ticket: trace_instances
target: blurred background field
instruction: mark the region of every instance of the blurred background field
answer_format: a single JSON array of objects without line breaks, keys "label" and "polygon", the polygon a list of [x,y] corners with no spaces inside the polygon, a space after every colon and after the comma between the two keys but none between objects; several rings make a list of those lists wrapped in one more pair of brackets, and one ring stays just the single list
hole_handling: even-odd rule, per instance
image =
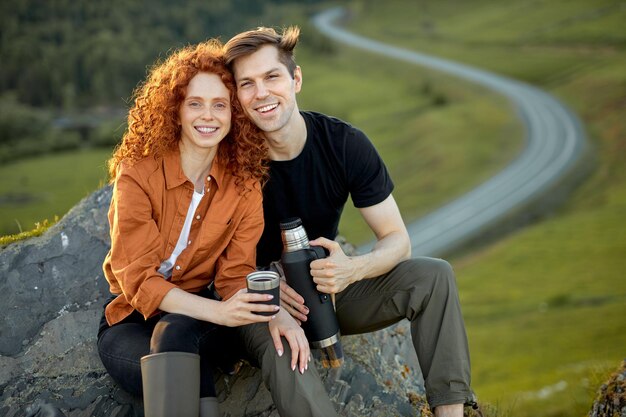
[{"label": "blurred background field", "polygon": [[559,211],[546,214],[546,218],[488,247],[454,258],[472,353],[474,386],[482,399],[498,405],[501,415],[522,416],[582,416],[587,414],[590,402],[598,386],[626,355],[626,283],[624,279],[626,244],[626,229],[623,224],[626,217],[626,82],[626,3],[617,1],[518,1],[511,3],[488,1],[458,2],[372,2],[360,3],[350,24],[351,29],[397,45],[442,56],[484,68],[540,86],[567,103],[584,121],[595,150],[595,170]]},{"label": "blurred background field", "polygon": [[[135,6],[124,3],[113,13],[109,6],[78,3],[36,12],[26,9],[4,15],[10,29],[3,42],[3,62],[10,63],[6,72],[0,120],[0,160],[11,175],[0,175],[0,235],[30,229],[35,222],[62,214],[107,179],[101,164],[94,164],[94,170],[69,172],[66,167],[80,164],[85,154],[78,149],[101,149],[105,162],[106,154],[119,139],[124,129],[123,115],[133,88],[142,78],[147,67],[173,47],[218,35],[225,40],[236,31],[262,24],[273,26],[300,24],[304,31],[297,59],[304,69],[306,87],[299,98],[301,107],[329,113],[355,124],[368,133],[388,162],[397,185],[397,198],[408,218],[415,218],[482,181],[501,168],[518,152],[523,138],[519,123],[504,100],[473,86],[412,67],[402,66],[331,44],[308,25],[308,14],[313,8],[289,5],[250,6],[241,9],[239,19],[229,23],[222,17],[230,14],[218,7],[189,2],[186,9],[178,10],[180,6],[162,4],[163,8],[146,10],[140,21],[132,21]],[[355,243],[372,238],[352,211],[346,216],[341,228]],[[195,14],[224,21],[203,31],[191,23]],[[32,74],[31,62],[35,59],[48,63],[57,71]],[[84,173],[87,190],[69,177]],[[48,158],[45,171],[29,169],[33,163],[38,165]],[[55,197],[55,188],[75,198]],[[46,185],[36,178],[45,172]],[[437,176],[418,174],[434,171],[441,174]],[[28,53],[23,50],[22,43],[29,43]],[[52,157],[62,151],[65,158]],[[176,10],[169,21],[168,11]],[[82,23],[77,27],[72,25],[77,19]],[[13,35],[21,42],[10,42]],[[25,83],[30,76],[35,82]],[[266,17],[254,17],[256,12]]]},{"label": "blurred background field", "polygon": [[[101,3],[60,1],[41,4],[27,1],[0,4],[0,235],[31,229],[35,222],[63,214],[79,200],[106,182],[105,160],[124,130],[124,116],[133,87],[144,77],[146,67],[173,47],[219,35],[224,41],[237,31],[260,25],[281,26],[298,23],[304,29],[297,57],[304,74],[304,87],[299,99],[301,108],[327,112],[357,125],[371,137],[388,165],[397,188],[394,193],[407,223],[477,185],[511,161],[523,146],[524,130],[508,102],[492,93],[445,76],[337,45],[323,38],[307,23],[310,13],[336,3],[310,1],[158,2],[147,10],[132,2]],[[470,247],[449,257],[456,269],[472,353],[474,387],[481,400],[496,405],[498,416],[584,416],[588,411],[596,389],[626,355],[626,283],[624,279],[626,244],[626,118],[626,3],[619,1],[522,0],[504,3],[493,0],[453,1],[354,0],[346,4],[350,10],[349,29],[391,44],[438,55],[500,73],[542,87],[568,104],[584,120],[593,148],[593,171],[557,210],[545,210],[535,222],[489,245]],[[362,243],[371,238],[353,208],[347,208],[340,229],[352,242]]]}]

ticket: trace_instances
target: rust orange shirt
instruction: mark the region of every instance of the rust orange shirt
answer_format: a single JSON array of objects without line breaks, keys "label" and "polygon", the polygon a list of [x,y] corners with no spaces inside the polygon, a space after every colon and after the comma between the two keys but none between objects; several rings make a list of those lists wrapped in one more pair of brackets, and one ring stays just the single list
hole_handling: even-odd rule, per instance
[{"label": "rust orange shirt", "polygon": [[215,279],[215,288],[222,298],[227,299],[240,289],[246,287],[245,276],[255,270],[255,248],[263,229],[262,198],[260,183],[251,180],[246,184],[249,191],[242,195],[235,183],[235,179],[216,158],[205,182],[205,193],[195,213],[189,236],[189,244],[178,257],[170,281],[157,271],[161,263],[172,254],[182,230],[195,187],[183,173],[179,151],[175,150],[160,158],[148,157],[131,165],[121,164],[116,177],[112,199],[108,215],[110,224],[111,248],[104,261],[103,268],[111,293],[119,295],[107,307],[105,313],[109,325],[117,323],[137,309],[146,319],[156,313],[163,298],[170,289],[177,287],[190,292],[199,292]]}]

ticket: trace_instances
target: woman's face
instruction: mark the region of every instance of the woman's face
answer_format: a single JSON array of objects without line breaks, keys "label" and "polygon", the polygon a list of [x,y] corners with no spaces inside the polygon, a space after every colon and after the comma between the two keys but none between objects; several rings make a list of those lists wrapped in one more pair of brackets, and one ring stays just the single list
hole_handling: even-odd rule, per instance
[{"label": "woman's face", "polygon": [[215,148],[228,133],[231,127],[231,112],[230,93],[217,74],[200,72],[191,79],[187,87],[185,97],[179,109],[179,119],[182,127],[181,140],[184,146],[199,152],[205,152]]}]

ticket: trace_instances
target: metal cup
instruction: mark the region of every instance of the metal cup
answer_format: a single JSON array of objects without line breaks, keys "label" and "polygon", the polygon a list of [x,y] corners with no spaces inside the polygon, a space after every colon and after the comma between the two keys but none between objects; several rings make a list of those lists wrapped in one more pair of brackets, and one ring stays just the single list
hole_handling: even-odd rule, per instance
[{"label": "metal cup", "polygon": [[[280,278],[278,273],[271,271],[256,271],[247,275],[246,279],[248,292],[253,293],[270,294],[274,297],[270,300],[262,301],[257,303],[263,304],[280,306]],[[253,312],[256,314],[267,316],[271,316],[277,313],[273,311],[271,312]]]}]

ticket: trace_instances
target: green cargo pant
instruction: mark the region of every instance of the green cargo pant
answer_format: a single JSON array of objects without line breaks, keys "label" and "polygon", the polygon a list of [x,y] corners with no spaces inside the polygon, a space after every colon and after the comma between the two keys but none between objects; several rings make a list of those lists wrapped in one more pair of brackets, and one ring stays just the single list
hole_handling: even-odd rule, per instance
[{"label": "green cargo pant", "polygon": [[385,275],[372,279],[365,279],[350,286],[336,296],[336,311],[342,335],[360,334],[385,328],[405,318],[410,321],[412,341],[424,379],[427,398],[431,408],[441,405],[471,402],[473,397],[470,387],[470,360],[467,338],[459,301],[454,272],[449,263],[441,259],[418,257],[401,263]]},{"label": "green cargo pant", "polygon": [[[447,404],[465,403],[473,400],[470,388],[470,363],[468,345],[456,287],[455,277],[451,267],[447,262],[440,259],[421,257],[402,262],[389,272],[379,277],[354,283],[336,296],[336,311],[342,335],[360,334],[382,329],[405,318],[411,322],[411,336],[425,382],[427,398],[431,408]],[[328,397],[315,367],[310,367],[303,375],[290,369],[290,352],[287,341],[282,339],[286,352],[278,358],[266,324],[254,324],[237,328],[247,352],[261,369],[264,381],[271,393],[280,416],[325,417],[337,415]]]},{"label": "green cargo pant", "polygon": [[291,350],[286,339],[282,337],[282,343],[285,351],[280,358],[277,353],[266,323],[256,323],[237,328],[239,335],[243,342],[247,358],[255,365],[261,369],[264,383],[270,391],[275,405],[281,417],[333,417],[338,415],[324,387],[315,365],[311,366],[302,374],[297,370],[291,371]]}]

